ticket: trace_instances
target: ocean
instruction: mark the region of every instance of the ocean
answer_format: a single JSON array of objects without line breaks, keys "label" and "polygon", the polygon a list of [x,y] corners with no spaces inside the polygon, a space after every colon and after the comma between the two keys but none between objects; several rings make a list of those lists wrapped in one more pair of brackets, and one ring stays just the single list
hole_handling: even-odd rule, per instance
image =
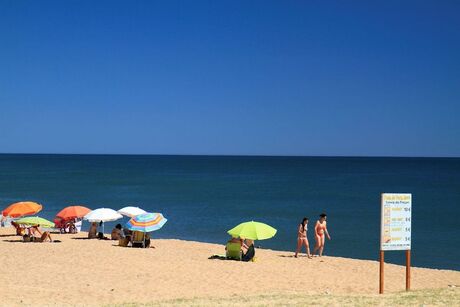
[{"label": "ocean", "polygon": [[[51,220],[59,210],[69,205],[82,204],[92,209],[107,207],[117,210],[128,205],[138,206],[148,211],[161,212],[168,220],[165,226],[153,234],[153,238],[172,238],[225,244],[228,238],[226,231],[241,222],[253,220],[267,223],[279,230],[273,239],[256,242],[257,247],[295,251],[297,227],[303,217],[309,217],[309,245],[314,246],[313,228],[319,214],[323,212],[328,213],[328,227],[332,240],[326,242],[325,255],[377,260],[379,252],[380,214],[380,193],[412,193],[412,266],[460,270],[460,158],[383,158],[337,157],[201,156],[123,155],[37,155],[3,154],[0,158],[0,209],[16,201],[31,200],[41,203],[45,208],[38,215]],[[393,251],[385,254],[386,262],[404,264],[404,252]],[[110,231],[115,223],[106,223],[106,232]]]}]

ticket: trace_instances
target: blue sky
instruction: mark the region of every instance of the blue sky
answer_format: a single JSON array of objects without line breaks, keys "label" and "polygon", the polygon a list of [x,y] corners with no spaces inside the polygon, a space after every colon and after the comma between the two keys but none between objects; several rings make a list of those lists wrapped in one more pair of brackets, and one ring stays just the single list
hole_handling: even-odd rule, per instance
[{"label": "blue sky", "polygon": [[397,156],[460,156],[460,1],[162,1],[4,1],[0,1],[0,152],[11,153],[227,154]]}]

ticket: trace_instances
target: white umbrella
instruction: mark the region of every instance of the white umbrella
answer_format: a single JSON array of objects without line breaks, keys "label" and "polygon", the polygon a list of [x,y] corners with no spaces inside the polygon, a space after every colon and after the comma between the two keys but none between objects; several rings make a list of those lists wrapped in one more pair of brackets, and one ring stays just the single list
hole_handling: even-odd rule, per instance
[{"label": "white umbrella", "polygon": [[[84,216],[84,219],[89,221],[90,222],[105,222],[114,221],[119,219],[122,218],[122,215],[115,211],[115,210],[107,208],[100,208],[90,212]],[[104,223],[103,225],[103,233],[104,231]]]},{"label": "white umbrella", "polygon": [[126,216],[131,217],[137,216],[137,215],[146,213],[147,212],[142,209],[138,207],[128,206],[118,210],[118,214],[119,213]]}]

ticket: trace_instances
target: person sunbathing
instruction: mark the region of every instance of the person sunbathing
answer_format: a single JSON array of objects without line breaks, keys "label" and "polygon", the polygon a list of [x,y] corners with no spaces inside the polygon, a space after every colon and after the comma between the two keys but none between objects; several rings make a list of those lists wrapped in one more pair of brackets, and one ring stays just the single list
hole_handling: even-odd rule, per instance
[{"label": "person sunbathing", "polygon": [[16,230],[16,235],[18,235],[23,236],[26,232],[26,228],[22,225],[19,224],[14,221],[12,221],[11,224]]},{"label": "person sunbathing", "polygon": [[53,242],[49,231],[42,232],[39,228],[40,225],[35,225],[37,226],[31,226],[28,230],[31,243],[32,242],[40,242],[40,243],[44,242],[48,239],[51,242]]}]

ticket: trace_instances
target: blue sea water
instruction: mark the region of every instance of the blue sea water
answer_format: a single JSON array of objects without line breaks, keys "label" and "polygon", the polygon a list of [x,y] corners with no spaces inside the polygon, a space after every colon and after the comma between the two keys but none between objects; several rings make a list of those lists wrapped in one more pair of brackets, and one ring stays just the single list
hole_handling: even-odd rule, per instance
[{"label": "blue sea water", "polygon": [[[163,213],[170,221],[152,236],[159,238],[173,238],[220,243],[227,241],[226,231],[242,221],[254,220],[268,223],[279,230],[275,238],[256,243],[265,248],[294,251],[297,227],[303,216],[310,217],[309,236],[310,244],[314,245],[313,226],[318,214],[325,211],[328,215],[328,228],[333,240],[326,242],[325,255],[377,260],[379,251],[380,197],[382,192],[413,193],[412,262],[415,266],[460,270],[460,158],[372,158],[207,156],[47,155],[0,155],[0,209],[20,200],[33,200],[45,205],[40,216],[50,219],[63,207],[74,204],[83,204],[93,209],[103,207],[118,209],[127,205],[135,205],[150,211]],[[404,252],[386,252],[386,261],[404,264]],[[106,233],[115,223],[107,223]]]}]

